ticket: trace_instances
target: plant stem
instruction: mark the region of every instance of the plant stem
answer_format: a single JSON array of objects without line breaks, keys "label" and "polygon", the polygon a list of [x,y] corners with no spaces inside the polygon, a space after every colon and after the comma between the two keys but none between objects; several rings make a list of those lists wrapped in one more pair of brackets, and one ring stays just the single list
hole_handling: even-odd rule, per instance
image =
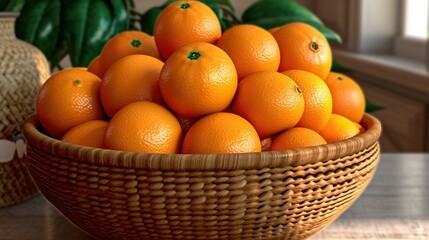
[{"label": "plant stem", "polygon": [[236,17],[235,13],[231,11],[228,7],[221,5],[219,5],[219,9],[220,7],[221,9],[226,15],[232,19],[232,24],[235,25],[241,24],[241,20],[240,19]]}]

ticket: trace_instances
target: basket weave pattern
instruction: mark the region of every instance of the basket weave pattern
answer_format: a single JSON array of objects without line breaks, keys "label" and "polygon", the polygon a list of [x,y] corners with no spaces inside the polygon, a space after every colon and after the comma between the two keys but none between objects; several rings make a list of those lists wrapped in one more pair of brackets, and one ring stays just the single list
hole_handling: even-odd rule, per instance
[{"label": "basket weave pattern", "polygon": [[[381,129],[368,131],[360,137],[341,143],[299,150],[236,155],[169,155],[130,153],[79,147],[36,135],[34,131],[41,127],[34,116],[23,128],[29,140],[31,153],[28,158],[29,168],[42,194],[76,225],[100,239],[303,239],[315,233],[331,222],[353,203],[366,187],[374,173],[379,159],[379,147],[377,142]],[[367,116],[366,121],[368,125],[377,120]],[[190,164],[197,161],[205,164]]]},{"label": "basket weave pattern", "polygon": [[[21,132],[21,126],[27,117],[34,113],[35,109],[35,100],[39,89],[42,84],[49,76],[49,65],[43,54],[33,46],[20,40],[16,39],[14,29],[15,17],[9,16],[0,16],[0,119],[0,139],[12,140],[12,135]],[[23,160],[16,157],[12,161],[5,163],[0,163],[0,207],[16,203],[34,196],[38,191],[34,184]]]}]

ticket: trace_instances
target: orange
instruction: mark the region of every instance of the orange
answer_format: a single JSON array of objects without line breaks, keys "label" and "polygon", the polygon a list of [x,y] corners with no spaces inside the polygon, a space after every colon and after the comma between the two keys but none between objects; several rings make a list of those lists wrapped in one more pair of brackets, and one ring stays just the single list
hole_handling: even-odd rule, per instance
[{"label": "orange", "polygon": [[332,63],[332,56],[331,49],[327,40],[318,30],[307,24],[298,22],[297,22],[284,25],[273,34],[274,38],[277,40],[281,54],[281,60],[279,68],[279,72],[290,70],[303,70],[311,72],[317,75],[322,79],[325,79],[330,71]]},{"label": "orange", "polygon": [[358,123],[354,122],[353,122],[359,130],[359,132],[360,134],[365,132],[366,131],[364,127],[363,129],[363,126]]},{"label": "orange", "polygon": [[272,142],[270,149],[270,151],[280,150],[284,150],[298,148],[308,147],[322,145],[327,143],[322,136],[315,131],[307,128],[299,127],[294,127],[283,132],[276,137]]},{"label": "orange", "polygon": [[100,101],[99,92],[101,83],[101,79],[95,75],[84,70],[72,68],[60,71],[50,77],[43,85],[39,91],[36,102],[36,106],[37,116],[43,127],[48,133],[52,137],[59,139],[71,128],[81,123],[97,119],[104,119],[105,115]]},{"label": "orange", "polygon": [[185,136],[182,147],[182,153],[189,154],[211,154],[234,153],[261,152],[261,143],[256,131],[250,123],[240,116],[230,113],[221,112],[206,116],[194,123]]},{"label": "orange", "polygon": [[155,153],[164,153],[168,154],[179,153],[182,139],[182,131],[179,123],[172,113],[163,107],[155,103],[154,102],[135,102],[126,106],[116,113],[110,121],[105,134],[104,143],[105,148],[117,150],[138,152]]},{"label": "orange", "polygon": [[196,118],[226,109],[232,100],[236,91],[238,82],[237,78],[237,74],[233,63],[229,56],[222,50],[214,45],[202,42],[198,42],[189,44],[176,50],[165,63],[160,76],[159,83],[162,96],[169,107],[174,111],[179,114],[189,118]]},{"label": "orange", "polygon": [[332,97],[333,101],[333,113],[341,115],[355,122],[359,123],[364,115],[365,109],[365,97],[363,92],[359,85],[352,79],[346,75],[334,72],[331,72],[328,76],[325,81],[331,92]]},{"label": "orange", "polygon": [[100,95],[103,106],[107,114],[111,117],[119,110],[127,104],[138,101],[150,101],[163,104],[163,102],[159,88],[159,78],[161,70],[164,64],[163,62],[150,56],[137,54],[124,57],[113,64],[107,71],[104,76],[100,89]]},{"label": "orange", "polygon": [[274,37],[269,32],[264,29],[254,25],[242,24],[244,25],[238,25],[227,30],[218,41],[216,45],[225,51],[231,58],[237,70],[238,80],[252,73],[263,71],[277,71],[280,63],[280,51],[277,43]]},{"label": "orange", "polygon": [[359,133],[359,129],[358,128],[353,122],[346,118],[340,115],[336,114],[332,114],[328,122],[325,126],[319,133],[326,141],[327,143],[331,143],[341,141],[352,137],[357,135]]},{"label": "orange", "polygon": [[148,55],[156,58],[161,59],[161,57],[156,46],[155,41],[153,37],[143,32],[139,31],[125,31],[118,34],[109,40],[103,48],[100,54],[100,63],[104,69],[108,69],[113,63],[122,58],[129,55],[138,54]]},{"label": "orange", "polygon": [[98,56],[92,60],[88,66],[87,71],[88,71],[98,76],[99,78],[103,78],[104,74],[106,70],[107,69],[103,67],[100,62],[100,57]]},{"label": "orange", "polygon": [[282,73],[293,79],[300,89],[304,97],[305,105],[304,112],[300,120],[296,126],[301,127],[309,128],[317,132],[321,130],[325,125],[329,119],[332,112],[332,99],[330,91],[325,82],[321,78],[316,75],[306,71],[298,70],[289,70]]},{"label": "orange", "polygon": [[103,146],[104,136],[109,122],[102,120],[91,120],[86,122],[85,122],[73,127],[65,133],[61,140],[65,142],[86,146],[98,148],[102,148]]},{"label": "orange", "polygon": [[261,139],[269,137],[279,132],[295,126],[301,118],[304,111],[304,99],[300,89],[292,79],[283,74],[272,71],[265,71],[252,74],[244,78],[240,81],[236,95],[232,105],[232,112],[241,116],[248,120],[256,129]]},{"label": "orange", "polygon": [[280,27],[274,27],[268,30],[271,34],[274,34],[278,29],[279,31]]},{"label": "orange", "polygon": [[166,59],[177,49],[190,43],[199,42],[215,43],[221,37],[221,25],[215,13],[208,6],[201,2],[197,1],[178,1],[172,3],[164,9],[158,17],[154,29],[154,33],[155,41],[161,55]]}]

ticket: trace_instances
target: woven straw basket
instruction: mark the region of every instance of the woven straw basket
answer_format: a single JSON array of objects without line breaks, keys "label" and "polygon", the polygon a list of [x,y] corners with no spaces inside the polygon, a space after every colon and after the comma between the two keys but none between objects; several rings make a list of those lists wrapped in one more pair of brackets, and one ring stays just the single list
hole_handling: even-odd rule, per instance
[{"label": "woven straw basket", "polygon": [[[21,132],[21,126],[27,117],[34,113],[35,109],[35,101],[39,88],[49,76],[49,66],[47,60],[39,50],[33,46],[15,38],[14,25],[17,14],[13,13],[4,13],[0,12],[0,139],[11,141],[13,135]],[[24,161],[15,154],[11,161],[5,162],[0,162],[0,207],[7,206],[27,199],[38,193],[37,189],[32,180]]]},{"label": "woven straw basket", "polygon": [[361,124],[368,129],[365,133],[346,141],[314,147],[283,151],[242,154],[175,155],[135,153],[83,147],[62,142],[46,136],[35,115],[24,123],[24,133],[28,139],[29,152],[27,159],[30,171],[42,194],[73,223],[90,234],[100,239],[265,239],[303,239],[317,232],[335,219],[357,199],[371,180],[379,159],[379,140],[381,129],[380,121],[367,114]]}]

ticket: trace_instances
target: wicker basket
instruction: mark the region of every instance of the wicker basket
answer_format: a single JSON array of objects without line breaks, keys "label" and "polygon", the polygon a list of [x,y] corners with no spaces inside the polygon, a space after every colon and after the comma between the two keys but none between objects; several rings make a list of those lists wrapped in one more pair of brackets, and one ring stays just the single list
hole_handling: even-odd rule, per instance
[{"label": "wicker basket", "polygon": [[315,147],[284,151],[243,154],[176,155],[135,153],[82,147],[59,141],[44,135],[36,117],[29,118],[24,125],[24,133],[28,139],[29,151],[27,159],[30,171],[43,195],[74,224],[99,239],[272,239],[303,239],[317,232],[335,219],[357,199],[371,180],[379,159],[379,140],[381,129],[380,121],[367,114],[361,124],[368,129],[365,133],[346,141]]},{"label": "wicker basket", "polygon": [[[21,126],[27,117],[35,113],[35,100],[40,87],[50,74],[49,65],[43,54],[36,47],[15,38],[14,25],[17,14],[0,12],[0,139],[11,141],[14,134],[21,132]],[[0,162],[0,207],[6,206],[23,201],[37,194],[37,189],[32,180],[24,161],[15,154],[14,158],[8,162]]]}]

